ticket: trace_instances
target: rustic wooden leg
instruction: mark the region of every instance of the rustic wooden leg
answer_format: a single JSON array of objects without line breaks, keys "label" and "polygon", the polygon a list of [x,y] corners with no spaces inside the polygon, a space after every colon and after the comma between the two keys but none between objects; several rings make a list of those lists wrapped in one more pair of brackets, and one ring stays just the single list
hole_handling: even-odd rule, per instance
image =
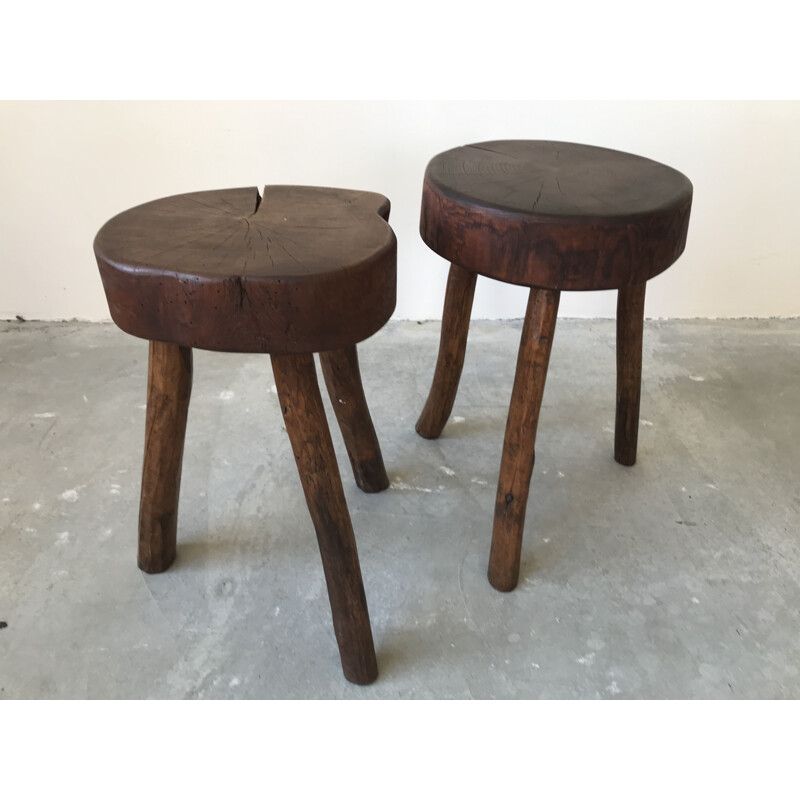
[{"label": "rustic wooden leg", "polygon": [[438,356],[432,385],[425,405],[416,424],[417,434],[428,439],[435,439],[440,435],[452,410],[463,366],[473,299],[477,275],[452,263],[450,269],[445,298]]},{"label": "rustic wooden leg", "polygon": [[324,377],[331,401],[341,430],[357,485],[365,492],[374,493],[386,489],[389,484],[380,448],[363,390],[356,346],[319,353]]},{"label": "rustic wooden leg", "polygon": [[377,678],[377,664],[354,535],[319,389],[312,354],[272,354],[271,359],[277,391],[308,506],[317,535],[331,605],[333,624],[345,677],[354,684],[369,684]]},{"label": "rustic wooden leg", "polygon": [[149,361],[145,441],[139,523],[138,566],[147,573],[164,572],[174,561],[176,552],[177,518],[184,443],[192,380],[192,348],[152,341],[149,347]]},{"label": "rustic wooden leg", "polygon": [[559,291],[531,288],[519,350],[515,377],[507,422],[498,484],[488,576],[492,586],[501,591],[512,591],[518,583],[522,539],[528,494],[535,458],[535,438],[556,321],[560,295]]},{"label": "rustic wooden leg", "polygon": [[618,293],[617,316],[617,379],[615,441],[615,461],[627,466],[635,465],[638,437],[641,381],[642,349],[645,295],[646,283],[642,283],[620,289]]}]

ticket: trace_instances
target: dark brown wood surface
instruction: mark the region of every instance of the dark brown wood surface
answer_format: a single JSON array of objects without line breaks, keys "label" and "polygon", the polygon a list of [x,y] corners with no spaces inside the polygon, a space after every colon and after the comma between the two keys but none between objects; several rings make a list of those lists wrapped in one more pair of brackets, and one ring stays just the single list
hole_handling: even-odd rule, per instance
[{"label": "dark brown wood surface", "polygon": [[522,540],[529,489],[535,460],[535,442],[539,416],[559,304],[559,292],[551,290],[531,289],[519,349],[514,383],[508,414],[497,492],[488,575],[490,583],[499,591],[511,591],[516,587],[519,574]]},{"label": "dark brown wood surface", "polygon": [[390,318],[395,306],[396,266],[396,239],[387,222],[390,202],[380,194],[340,189],[296,186],[266,186],[262,198],[256,187],[184,194],[153,201],[121,213],[105,224],[96,236],[94,247],[112,318],[122,330],[139,337],[193,347],[234,352],[315,352],[349,346],[372,335]]},{"label": "dark brown wood surface", "polygon": [[618,151],[577,144],[543,141],[493,141],[456,148],[432,158],[425,173],[420,224],[421,237],[435,252],[452,263],[445,302],[438,359],[428,399],[417,424],[417,431],[426,438],[438,437],[452,408],[462,367],[476,274],[531,287],[507,423],[497,492],[488,579],[498,590],[509,591],[517,586],[527,499],[535,458],[535,439],[561,290],[618,289],[615,459],[626,466],[635,463],[638,435],[645,282],[670,266],[685,248],[693,192],[691,182],[680,172],[654,161]]},{"label": "dark brown wood surface", "polygon": [[477,275],[452,263],[449,273],[445,297],[438,355],[430,392],[416,425],[417,434],[428,439],[434,439],[439,437],[452,411],[463,367],[471,312]]},{"label": "dark brown wood surface", "polygon": [[425,172],[420,229],[423,240],[440,256],[468,270],[511,283],[562,290],[611,289],[644,282],[673,264],[685,247],[692,197],[692,184],[682,173],[652,160],[609,149],[569,143],[542,141],[493,141],[456,148],[433,157]]},{"label": "dark brown wood surface", "polygon": [[333,408],[339,424],[357,485],[366,493],[380,492],[389,486],[389,480],[385,468],[379,443],[369,411],[362,384],[356,345],[347,348],[319,353],[321,366]]},{"label": "dark brown wood surface", "polygon": [[271,358],[278,395],[311,517],[316,531],[330,600],[334,628],[344,673],[349,681],[359,684],[370,684],[377,676],[377,664],[354,534],[341,483],[340,475],[319,390],[312,354],[273,354]]},{"label": "dark brown wood surface", "polygon": [[618,293],[617,314],[617,379],[614,459],[621,464],[631,466],[635,464],[638,440],[644,315],[646,283],[620,289]]},{"label": "dark brown wood surface", "polygon": [[170,344],[151,342],[149,348],[146,425],[139,523],[138,564],[144,572],[157,573],[165,571],[174,561],[176,553],[177,517],[187,416],[192,384],[192,349]]}]

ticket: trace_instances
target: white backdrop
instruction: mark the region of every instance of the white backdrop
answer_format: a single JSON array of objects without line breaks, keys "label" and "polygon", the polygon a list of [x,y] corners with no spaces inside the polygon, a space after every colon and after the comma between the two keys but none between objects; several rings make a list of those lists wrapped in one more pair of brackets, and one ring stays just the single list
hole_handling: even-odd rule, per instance
[{"label": "white backdrop", "polygon": [[[686,252],[672,268],[649,284],[647,317],[800,316],[800,202],[797,191],[800,168],[800,103],[792,101],[644,102],[437,102],[243,101],[139,102],[8,101],[0,104],[0,318],[104,320],[108,314],[91,247],[95,232],[108,217],[133,205],[170,194],[205,189],[285,183],[337,186],[382,192],[392,200],[392,222],[399,244],[397,319],[440,319],[447,265],[421,242],[417,229],[422,177],[427,161],[438,152],[466,143],[502,138],[537,138],[580,142],[624,150],[659,160],[684,172],[694,183],[694,202]],[[526,290],[479,279],[473,314],[474,318],[514,318],[524,315]],[[615,313],[614,292],[563,294],[560,316],[609,317]]]}]

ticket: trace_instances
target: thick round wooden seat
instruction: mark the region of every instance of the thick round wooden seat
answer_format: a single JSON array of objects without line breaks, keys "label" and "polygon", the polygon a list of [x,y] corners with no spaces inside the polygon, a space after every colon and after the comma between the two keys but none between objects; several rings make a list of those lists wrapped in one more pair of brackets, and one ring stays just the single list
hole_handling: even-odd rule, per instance
[{"label": "thick round wooden seat", "polygon": [[671,265],[683,251],[687,234],[693,187],[684,175],[655,161],[609,149],[566,143],[538,141],[496,141],[461,147],[434,157],[425,174],[420,230],[423,239],[435,252],[466,270],[511,283],[560,290],[614,289],[647,281]]},{"label": "thick round wooden seat", "polygon": [[478,274],[531,288],[509,411],[497,492],[489,574],[491,584],[507,592],[517,585],[527,497],[533,469],[536,431],[561,290],[617,289],[617,399],[615,459],[628,466],[636,460],[641,374],[641,356],[646,282],[670,266],[685,248],[692,198],[692,184],[683,174],[658,162],[622,152],[585,145],[545,141],[493,141],[456,148],[432,158],[424,177],[420,232],[427,245],[451,263],[444,308],[439,354],[431,390],[416,429],[425,438],[438,438],[452,410],[463,365],[476,278]]},{"label": "thick round wooden seat", "polygon": [[268,186],[261,197],[255,188],[200,192],[159,199],[123,212],[105,224],[95,239],[95,250],[113,321],[123,330],[135,336],[197,348],[235,352],[302,353],[336,349],[364,340],[383,326],[394,310],[396,285],[396,240],[387,223],[390,203],[384,196],[372,193],[314,187]]},{"label": "thick round wooden seat", "polygon": [[269,352],[281,408],[319,544],[344,674],[355,683],[369,683],[377,677],[377,664],[355,540],[318,385],[313,354],[319,352],[323,373],[358,486],[369,493],[384,490],[389,483],[362,387],[356,345],[382,327],[394,311],[396,286],[396,238],[388,224],[389,200],[375,193],[316,187],[268,186],[262,195],[254,188],[191,193],[157,200],[123,212],[101,227],[93,245],[112,317],[123,331],[150,340],[147,412],[139,526],[138,564],[146,572],[164,572],[175,559],[181,466],[192,377],[192,348],[237,352]]}]

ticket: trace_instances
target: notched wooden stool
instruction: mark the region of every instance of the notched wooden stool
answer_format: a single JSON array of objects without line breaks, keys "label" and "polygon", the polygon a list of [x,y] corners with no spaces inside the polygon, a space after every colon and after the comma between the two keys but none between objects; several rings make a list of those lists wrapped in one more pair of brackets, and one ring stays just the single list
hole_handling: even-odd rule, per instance
[{"label": "notched wooden stool", "polygon": [[434,157],[425,170],[420,229],[424,243],[451,263],[445,299],[439,351],[432,386],[415,430],[425,438],[438,438],[452,410],[464,359],[471,308],[477,274],[530,288],[505,435],[498,485],[488,574],[491,584],[500,591],[512,591],[518,582],[525,511],[534,462],[535,437],[561,291],[618,290],[617,319],[617,380],[615,458],[622,465],[633,465],[636,459],[641,377],[642,340],[646,281],[668,268],[684,250],[692,200],[692,184],[683,174],[658,162],[614,150],[569,143],[524,140],[487,142],[456,148]]},{"label": "notched wooden stool", "polygon": [[376,493],[390,485],[362,388],[356,345],[379,330],[394,312],[396,292],[396,238],[388,224],[389,200],[378,194],[318,187],[268,186],[261,197],[255,187],[165,197],[124,212],[106,223],[95,238],[94,248],[113,321],[125,332],[150,340],[145,445],[140,509],[138,562],[141,569],[151,573],[165,571],[175,559],[178,502],[185,431],[192,379],[192,348],[234,352],[269,352],[281,408],[319,544],[344,674],[352,683],[367,684],[377,677],[377,665],[355,540],[316,375],[313,353],[319,352],[323,373],[359,488]]}]

